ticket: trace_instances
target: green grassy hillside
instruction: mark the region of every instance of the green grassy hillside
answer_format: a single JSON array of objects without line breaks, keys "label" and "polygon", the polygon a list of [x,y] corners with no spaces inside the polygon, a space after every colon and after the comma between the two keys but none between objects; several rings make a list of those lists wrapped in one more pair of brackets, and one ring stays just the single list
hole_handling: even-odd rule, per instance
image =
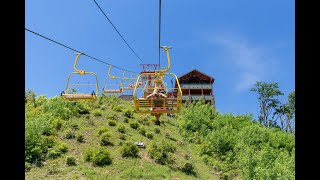
[{"label": "green grassy hillside", "polygon": [[[267,129],[252,121],[250,116],[237,116],[220,114],[202,102],[192,104],[188,107],[184,106],[182,111],[174,118],[161,115],[161,126],[155,125],[155,116],[138,114],[134,112],[134,106],[132,101],[125,101],[115,97],[100,97],[95,101],[81,101],[75,102],[65,101],[59,97],[49,98],[42,96],[35,97],[29,91],[26,95],[25,106],[26,113],[25,130],[25,152],[26,170],[25,175],[26,179],[247,179],[263,177],[273,177],[285,179],[294,179],[294,136],[275,129]],[[131,143],[141,141],[146,144],[146,148],[139,148]]]}]

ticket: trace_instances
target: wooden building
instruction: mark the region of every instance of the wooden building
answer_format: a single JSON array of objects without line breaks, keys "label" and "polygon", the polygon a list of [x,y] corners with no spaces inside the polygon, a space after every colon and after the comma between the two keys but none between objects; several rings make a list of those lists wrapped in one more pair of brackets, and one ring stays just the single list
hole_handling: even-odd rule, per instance
[{"label": "wooden building", "polygon": [[[206,103],[210,103],[211,105],[215,106],[215,100],[213,91],[212,86],[214,82],[214,78],[203,73],[195,69],[193,69],[193,70],[185,74],[178,78],[182,92],[183,96],[182,97],[182,102],[188,102],[197,101],[202,97],[203,97]],[[175,82],[175,88],[177,88],[177,84]]]}]

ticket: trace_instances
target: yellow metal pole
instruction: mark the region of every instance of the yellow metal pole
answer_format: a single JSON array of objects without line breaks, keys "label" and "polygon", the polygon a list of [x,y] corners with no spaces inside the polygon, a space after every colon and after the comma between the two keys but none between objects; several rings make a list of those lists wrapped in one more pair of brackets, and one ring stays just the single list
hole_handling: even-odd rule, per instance
[{"label": "yellow metal pole", "polygon": [[165,51],[167,56],[168,64],[166,69],[163,69],[155,72],[158,74],[161,74],[166,72],[170,69],[171,65],[170,56],[168,49],[171,49],[171,47],[165,46],[161,46],[162,50],[163,48],[164,50]]},{"label": "yellow metal pole", "polygon": [[82,53],[75,53],[77,54],[74,64],[74,70],[80,74],[83,75],[85,74],[85,71],[83,70],[77,70],[76,66],[79,58],[81,54]]}]

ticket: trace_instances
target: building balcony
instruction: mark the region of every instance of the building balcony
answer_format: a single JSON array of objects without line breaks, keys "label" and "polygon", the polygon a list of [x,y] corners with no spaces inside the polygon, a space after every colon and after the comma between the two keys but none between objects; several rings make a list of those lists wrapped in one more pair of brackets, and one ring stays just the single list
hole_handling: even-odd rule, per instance
[{"label": "building balcony", "polygon": [[210,84],[180,84],[181,89],[212,89],[212,85]]},{"label": "building balcony", "polygon": [[204,97],[204,100],[209,101],[211,101],[213,97],[212,95],[189,95],[191,96],[187,95],[183,95],[182,98],[182,100],[187,100],[185,101],[192,100],[190,101],[195,100],[200,100],[201,97]]}]

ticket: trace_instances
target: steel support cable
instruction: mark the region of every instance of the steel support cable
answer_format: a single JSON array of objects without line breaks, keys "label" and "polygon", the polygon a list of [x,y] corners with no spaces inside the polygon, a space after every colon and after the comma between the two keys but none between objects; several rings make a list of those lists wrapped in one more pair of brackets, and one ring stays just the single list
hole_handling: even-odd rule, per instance
[{"label": "steel support cable", "polygon": [[139,60],[143,62],[142,60],[137,54],[131,47],[123,37],[111,21],[99,5],[95,0],[93,0],[97,6],[107,19],[109,22],[113,27],[118,34],[130,49],[135,55]]},{"label": "steel support cable", "polygon": [[26,28],[24,29],[26,30],[43,38],[55,43],[60,45],[71,50],[76,52],[81,53],[85,56],[86,56],[92,59],[108,65],[112,65],[115,69],[116,68],[130,72],[136,73],[138,73],[133,71],[127,70],[125,69],[111,64],[106,62],[94,57],[87,54],[83,52],[82,52],[70,47],[58,42],[47,37],[33,31]]}]

